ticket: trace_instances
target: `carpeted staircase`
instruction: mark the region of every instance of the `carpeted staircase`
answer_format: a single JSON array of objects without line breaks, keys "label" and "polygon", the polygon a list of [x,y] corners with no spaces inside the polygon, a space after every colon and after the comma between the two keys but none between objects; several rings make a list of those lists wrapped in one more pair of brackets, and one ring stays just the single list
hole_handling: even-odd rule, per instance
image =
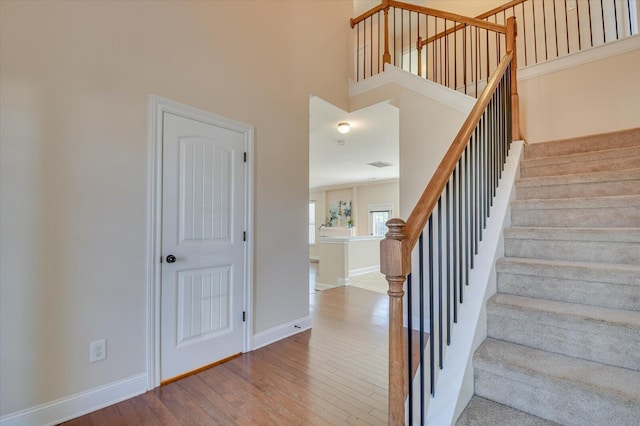
[{"label": "carpeted staircase", "polygon": [[504,229],[505,257],[496,263],[498,293],[487,302],[488,337],[474,355],[475,395],[459,419],[457,425],[541,425],[557,423],[568,425],[640,425],[640,128],[621,132],[526,146],[520,177],[516,185],[517,200],[511,204],[511,228]]}]

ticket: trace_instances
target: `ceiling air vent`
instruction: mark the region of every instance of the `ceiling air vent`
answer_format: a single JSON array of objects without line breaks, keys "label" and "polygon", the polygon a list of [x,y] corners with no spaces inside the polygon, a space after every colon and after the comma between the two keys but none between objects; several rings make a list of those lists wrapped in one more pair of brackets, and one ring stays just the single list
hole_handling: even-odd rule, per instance
[{"label": "ceiling air vent", "polygon": [[368,165],[380,168],[392,166],[392,164],[387,162],[381,161],[375,161],[377,162],[367,163]]}]

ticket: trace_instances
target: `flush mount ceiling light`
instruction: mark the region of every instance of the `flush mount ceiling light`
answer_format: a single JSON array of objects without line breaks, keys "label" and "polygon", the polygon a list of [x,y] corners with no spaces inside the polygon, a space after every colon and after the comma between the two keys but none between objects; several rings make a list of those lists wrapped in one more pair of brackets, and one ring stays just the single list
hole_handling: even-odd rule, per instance
[{"label": "flush mount ceiling light", "polygon": [[339,133],[345,134],[349,132],[350,130],[350,124],[347,122],[341,122],[339,123],[337,128]]}]

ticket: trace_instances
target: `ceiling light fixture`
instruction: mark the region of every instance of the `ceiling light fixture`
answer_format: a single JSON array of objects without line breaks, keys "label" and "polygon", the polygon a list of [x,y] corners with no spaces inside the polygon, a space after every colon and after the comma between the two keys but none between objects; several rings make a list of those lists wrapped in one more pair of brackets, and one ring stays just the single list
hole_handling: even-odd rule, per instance
[{"label": "ceiling light fixture", "polygon": [[339,123],[337,128],[339,133],[345,134],[349,132],[350,130],[350,124],[347,122],[341,122]]}]

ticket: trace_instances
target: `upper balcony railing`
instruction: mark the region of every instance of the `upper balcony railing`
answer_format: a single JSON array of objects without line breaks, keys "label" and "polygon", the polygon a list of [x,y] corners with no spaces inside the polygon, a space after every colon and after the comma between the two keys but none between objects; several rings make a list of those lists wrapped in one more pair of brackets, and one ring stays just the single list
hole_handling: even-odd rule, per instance
[{"label": "upper balcony railing", "polygon": [[638,34],[637,0],[513,0],[473,18],[390,0],[385,0],[375,8],[350,21],[354,29],[355,59],[354,68],[356,81],[361,81],[383,71],[385,62],[456,90],[473,95],[478,95],[496,68],[502,55],[506,50],[505,28],[508,18],[515,17],[518,23],[517,60],[520,67],[533,65]]},{"label": "upper balcony railing", "polygon": [[498,24],[479,19],[392,0],[385,0],[377,7],[351,20],[351,25],[354,29],[356,51],[355,68],[356,81],[361,81],[381,72],[387,63],[427,78],[432,81],[466,93],[478,93],[478,84],[489,77],[497,67],[506,48],[506,24]]},{"label": "upper balcony railing", "polygon": [[503,25],[509,17],[515,17],[519,24],[518,51],[518,63],[523,67],[536,64],[625,38],[638,33],[638,0],[514,0],[478,16],[476,18]]}]

